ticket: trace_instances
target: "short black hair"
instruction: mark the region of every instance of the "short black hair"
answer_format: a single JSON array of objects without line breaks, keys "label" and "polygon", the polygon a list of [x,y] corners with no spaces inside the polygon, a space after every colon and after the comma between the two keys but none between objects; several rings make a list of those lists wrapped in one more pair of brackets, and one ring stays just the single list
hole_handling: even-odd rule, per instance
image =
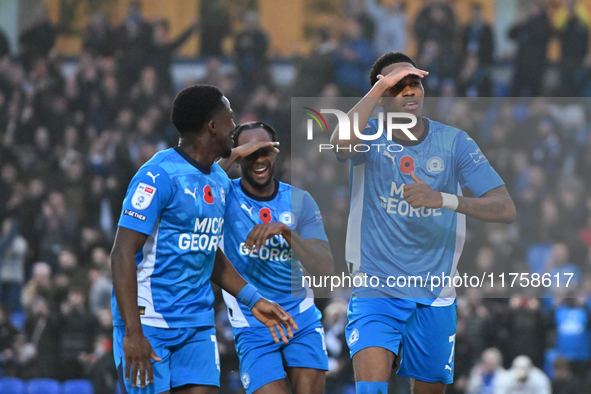
[{"label": "short black hair", "polygon": [[416,68],[416,63],[407,55],[401,52],[388,52],[378,58],[374,63],[369,74],[369,78],[371,86],[375,85],[378,80],[377,76],[382,73],[383,69],[388,66],[395,63],[406,62],[411,64]]},{"label": "short black hair", "polygon": [[223,94],[218,88],[208,85],[195,85],[186,88],[179,92],[175,98],[173,103],[171,115],[171,120],[179,133],[198,132],[221,111],[226,107],[222,100]]},{"label": "short black hair", "polygon": [[273,143],[277,141],[277,133],[273,127],[263,122],[256,121],[254,122],[250,122],[238,125],[235,130],[233,138],[234,140],[234,147],[238,146],[239,135],[244,131],[261,128],[268,132],[271,137]]}]

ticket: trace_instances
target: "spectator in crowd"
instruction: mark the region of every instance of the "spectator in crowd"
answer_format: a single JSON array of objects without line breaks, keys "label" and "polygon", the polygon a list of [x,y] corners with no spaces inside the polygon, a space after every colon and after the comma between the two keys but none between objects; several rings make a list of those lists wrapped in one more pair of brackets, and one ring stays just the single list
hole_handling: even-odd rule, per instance
[{"label": "spectator in crowd", "polygon": [[552,28],[543,3],[539,0],[534,0],[529,4],[527,13],[522,11],[522,16],[518,17],[509,31],[508,36],[516,43],[517,47],[514,63],[514,71],[511,95],[515,97],[528,97],[539,96],[542,92],[542,84],[547,62],[547,47],[552,34]]},{"label": "spectator in crowd", "polygon": [[554,377],[552,381],[552,394],[577,394],[590,391],[584,381],[583,381],[572,373],[569,362],[560,356],[554,363],[553,367],[554,371]]},{"label": "spectator in crowd", "polygon": [[345,31],[340,45],[336,53],[336,82],[343,96],[348,97],[362,97],[367,89],[366,75],[368,70],[371,66],[374,56],[372,51],[371,44],[367,38],[363,36],[363,32],[361,26],[357,20],[349,19],[345,26]]},{"label": "spectator in crowd", "polygon": [[555,347],[559,355],[569,362],[571,369],[575,375],[584,380],[589,370],[591,359],[591,314],[584,301],[577,298],[565,298],[557,306],[554,311],[553,321],[555,329]]},{"label": "spectator in crowd", "polygon": [[84,372],[84,376],[92,383],[93,389],[93,394],[110,394],[114,393],[118,384],[117,371],[113,362],[112,339],[102,335],[98,335],[94,344],[94,351],[90,354],[82,354],[80,358],[83,364]]},{"label": "spectator in crowd", "polygon": [[451,70],[455,69],[454,58],[446,55],[452,53],[453,42],[456,30],[456,19],[454,9],[444,0],[431,0],[419,11],[414,24],[414,32],[417,42],[418,54],[423,53],[428,42],[434,42],[439,50],[437,55],[446,57],[445,62],[441,62]]},{"label": "spectator in crowd", "polygon": [[219,57],[223,55],[223,41],[230,33],[230,19],[228,11],[222,2],[218,1],[203,1],[201,4],[201,9],[200,54],[203,57]]},{"label": "spectator in crowd", "polygon": [[373,48],[375,57],[391,51],[398,52],[404,52],[407,46],[406,37],[407,17],[404,3],[399,0],[383,0],[386,4],[381,4],[376,0],[366,0],[366,6],[367,12],[371,17],[375,25],[375,29],[373,37]]},{"label": "spectator in crowd", "polygon": [[27,241],[19,234],[17,221],[9,217],[3,220],[0,230],[0,298],[1,304],[9,313],[21,310],[20,299],[21,289],[24,282],[24,268],[26,256],[28,248]]},{"label": "spectator in crowd", "polygon": [[40,238],[39,253],[40,258],[48,263],[53,267],[57,267],[57,256],[62,246],[68,244],[72,245],[76,244],[77,236],[76,232],[77,226],[77,222],[73,212],[67,209],[65,199],[63,194],[58,192],[52,192],[43,204],[42,209],[42,215],[38,220],[37,227],[41,234]]},{"label": "spectator in crowd", "polygon": [[494,45],[492,29],[488,23],[486,23],[482,14],[482,5],[474,2],[471,6],[471,18],[468,24],[464,28],[462,36],[461,57],[465,61],[460,68],[458,76],[458,90],[459,96],[477,97],[487,97],[492,96],[492,91],[490,74],[494,59]]},{"label": "spectator in crowd", "polygon": [[334,70],[335,66],[334,59],[336,48],[336,44],[331,38],[327,29],[319,29],[314,32],[312,37],[313,49],[309,56],[299,61],[298,68],[298,74],[295,81],[293,93],[294,97],[316,97],[327,84],[334,82],[335,76]]},{"label": "spectator in crowd", "polygon": [[515,358],[509,371],[508,379],[505,380],[503,385],[494,393],[503,394],[515,394],[526,393],[547,394],[551,394],[551,386],[550,381],[546,375],[541,370],[534,366],[528,357],[523,355]]},{"label": "spectator in crowd", "polygon": [[560,97],[579,97],[583,95],[584,91],[586,71],[583,64],[588,52],[591,17],[585,6],[578,0],[566,0],[562,2],[562,6],[555,14],[553,21],[554,28],[556,29],[561,48],[561,64],[560,68],[562,85],[556,95]]},{"label": "spectator in crowd", "polygon": [[527,355],[537,367],[542,368],[544,361],[544,352],[548,329],[548,323],[541,307],[541,302],[535,298],[512,297],[509,302],[510,309],[507,315],[506,329],[507,333],[506,344],[504,347],[506,359],[511,360],[520,355]]},{"label": "spectator in crowd", "polygon": [[80,379],[84,377],[83,362],[85,355],[93,352],[97,326],[97,320],[87,309],[85,292],[80,289],[72,289],[69,293],[67,299],[60,304],[60,317],[59,324],[61,337],[59,343],[60,372],[62,380],[73,379]]},{"label": "spectator in crowd", "polygon": [[267,84],[269,75],[267,53],[269,45],[269,38],[266,32],[261,28],[258,13],[251,10],[244,14],[243,21],[245,28],[235,37],[234,46],[235,61],[239,73],[241,89],[245,91],[250,91],[255,87],[262,84]]},{"label": "spectator in crowd", "polygon": [[59,357],[60,335],[61,327],[58,321],[58,317],[51,310],[46,298],[39,296],[32,301],[25,323],[24,330],[25,335],[15,346],[16,356],[20,369],[18,374],[21,378],[28,379],[44,377],[45,378],[58,379],[60,367]]},{"label": "spectator in crowd", "polygon": [[113,40],[115,39],[112,27],[109,20],[105,14],[101,12],[98,12],[92,15],[90,22],[83,34],[82,41],[83,50],[88,53],[92,54],[94,56],[111,56],[113,53]]},{"label": "spectator in crowd", "polygon": [[0,31],[0,62],[5,56],[10,55],[10,45],[5,33],[1,28]]},{"label": "spectator in crowd", "polygon": [[502,367],[503,357],[500,351],[495,348],[488,348],[483,352],[479,363],[472,368],[466,390],[466,394],[491,394],[496,393],[507,378],[508,372]]},{"label": "spectator in crowd", "polygon": [[[549,294],[560,297],[563,296],[565,291],[569,289],[576,288],[582,279],[581,269],[575,264],[570,261],[570,255],[568,246],[563,243],[555,243],[552,248],[552,251],[547,261],[545,262],[544,273],[548,273],[553,279],[557,274],[560,282],[553,283],[553,285],[548,287]],[[568,282],[568,287],[566,286]]]},{"label": "spectator in crowd", "polygon": [[476,55],[480,64],[484,67],[489,67],[493,64],[494,58],[494,49],[493,32],[491,26],[484,20],[482,5],[479,3],[472,3],[471,8],[471,17],[468,24],[463,28],[461,50],[461,57],[466,57],[470,55]]},{"label": "spectator in crowd", "polygon": [[19,50],[24,68],[28,72],[33,68],[38,60],[47,58],[55,43],[57,35],[56,30],[48,18],[47,8],[43,4],[39,4],[31,14],[31,19],[29,27],[23,31],[19,38],[20,49]]},{"label": "spectator in crowd", "polygon": [[46,262],[38,262],[33,265],[31,278],[24,287],[21,298],[23,307],[27,312],[31,311],[34,303],[40,298],[47,300],[53,296],[53,284],[51,278],[51,268]]},{"label": "spectator in crowd", "polygon": [[92,267],[89,272],[91,286],[89,292],[89,308],[91,312],[97,316],[101,310],[108,309],[110,308],[112,283],[110,276],[110,259],[105,249],[100,246],[96,246],[91,253],[91,261]]},{"label": "spectator in crowd", "polygon": [[9,315],[4,307],[0,306],[0,367],[4,376],[15,376],[18,374],[17,365],[15,361],[14,343],[17,337],[20,333],[18,329],[10,322]]},{"label": "spectator in crowd", "polygon": [[170,71],[170,67],[173,55],[191,36],[197,29],[199,25],[196,21],[190,26],[174,40],[169,37],[170,31],[169,23],[164,19],[157,19],[153,25],[153,40],[149,55],[149,64],[155,69],[157,77],[163,88],[163,90],[171,94],[174,92]]},{"label": "spectator in crowd", "polygon": [[115,54],[118,58],[119,76],[119,84],[124,92],[137,81],[140,71],[147,63],[152,41],[152,27],[150,23],[145,20],[142,10],[141,4],[138,0],[129,1],[127,15],[115,32]]}]

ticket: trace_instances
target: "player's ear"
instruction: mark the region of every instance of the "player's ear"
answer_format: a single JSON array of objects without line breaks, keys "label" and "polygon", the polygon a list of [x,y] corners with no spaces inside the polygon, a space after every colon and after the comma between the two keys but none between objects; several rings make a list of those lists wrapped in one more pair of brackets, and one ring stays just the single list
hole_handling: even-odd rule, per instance
[{"label": "player's ear", "polygon": [[216,123],[215,119],[211,119],[207,124],[207,128],[210,133],[215,134],[217,133],[217,121]]}]

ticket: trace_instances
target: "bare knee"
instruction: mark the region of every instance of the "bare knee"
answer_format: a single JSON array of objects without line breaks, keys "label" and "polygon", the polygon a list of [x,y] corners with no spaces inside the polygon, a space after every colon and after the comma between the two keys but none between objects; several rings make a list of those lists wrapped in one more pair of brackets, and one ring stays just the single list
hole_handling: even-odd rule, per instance
[{"label": "bare knee", "polygon": [[395,360],[396,356],[392,351],[379,347],[370,347],[361,350],[353,356],[353,363],[356,382],[363,381],[375,381],[388,382],[392,371],[392,366]]},{"label": "bare knee", "polygon": [[444,383],[436,382],[438,383],[431,383],[422,381],[415,379],[410,379],[411,387],[411,394],[444,394],[446,386]]},{"label": "bare knee", "polygon": [[324,393],[326,371],[310,368],[288,368],[287,372],[293,393],[298,394],[320,394]]}]

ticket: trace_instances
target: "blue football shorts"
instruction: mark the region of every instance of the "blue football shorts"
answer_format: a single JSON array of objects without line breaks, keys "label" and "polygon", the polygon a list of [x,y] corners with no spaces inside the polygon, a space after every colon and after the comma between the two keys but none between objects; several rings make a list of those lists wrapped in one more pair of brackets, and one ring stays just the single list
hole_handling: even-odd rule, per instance
[{"label": "blue football shorts", "polygon": [[154,382],[141,389],[139,383],[139,375],[131,379],[137,378],[136,388],[131,388],[131,380],[125,380],[125,362],[123,350],[123,342],[125,331],[123,326],[114,326],[113,348],[115,361],[118,371],[120,388],[123,394],[155,394],[168,391],[173,387],[177,387],[189,384],[219,386],[220,374],[220,361],[215,328],[210,326],[193,328],[160,328],[142,325],[144,334],[150,343],[155,353],[163,361],[156,362],[152,360]]},{"label": "blue football shorts", "polygon": [[285,367],[299,367],[323,370],[328,371],[328,359],[324,337],[324,331],[318,317],[314,312],[318,310],[314,307],[300,315],[293,316],[300,330],[294,331],[294,337],[290,339],[288,344],[274,342],[268,328],[262,327],[236,329],[234,338],[236,348],[240,361],[240,368],[241,380],[247,394],[251,394],[265,385],[272,382],[286,377]]},{"label": "blue football shorts", "polygon": [[380,347],[390,350],[400,358],[399,376],[414,378],[421,381],[432,383],[441,382],[447,384],[453,383],[454,361],[454,349],[456,334],[456,303],[446,306],[438,307],[421,304],[408,299],[392,298],[356,298],[352,297],[349,304],[348,313],[349,322],[346,328],[346,334],[351,358],[360,350],[370,347]]}]

